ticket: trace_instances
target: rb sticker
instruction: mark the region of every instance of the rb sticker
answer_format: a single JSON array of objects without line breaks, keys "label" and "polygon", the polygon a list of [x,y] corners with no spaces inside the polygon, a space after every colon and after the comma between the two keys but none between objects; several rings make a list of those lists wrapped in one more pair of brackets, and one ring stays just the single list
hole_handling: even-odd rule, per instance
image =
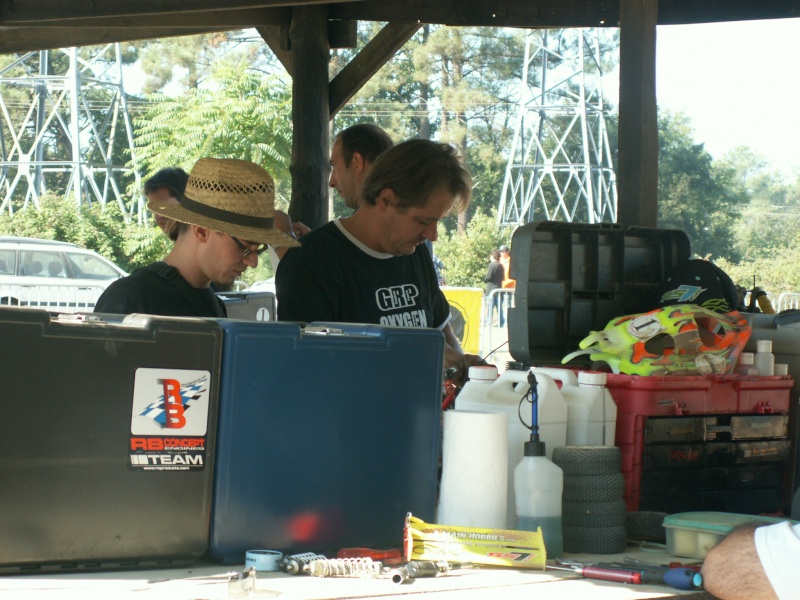
[{"label": "rb sticker", "polygon": [[211,379],[209,371],[144,368],[139,368],[135,375],[132,408],[130,448],[130,467],[135,470],[197,470],[203,468],[205,461],[205,439],[209,410],[209,390]]}]

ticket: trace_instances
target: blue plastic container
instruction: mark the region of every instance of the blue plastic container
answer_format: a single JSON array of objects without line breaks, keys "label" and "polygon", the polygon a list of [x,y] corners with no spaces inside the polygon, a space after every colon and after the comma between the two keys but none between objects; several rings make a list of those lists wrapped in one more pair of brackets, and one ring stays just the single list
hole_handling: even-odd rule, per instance
[{"label": "blue plastic container", "polygon": [[438,330],[339,324],[301,329],[300,325],[280,322],[268,323],[220,320],[224,335],[215,479],[210,542],[211,555],[226,562],[242,562],[247,549],[268,548],[287,552],[326,551],[347,547],[400,548],[405,516],[408,511],[427,521],[434,517],[441,435],[443,336]]}]

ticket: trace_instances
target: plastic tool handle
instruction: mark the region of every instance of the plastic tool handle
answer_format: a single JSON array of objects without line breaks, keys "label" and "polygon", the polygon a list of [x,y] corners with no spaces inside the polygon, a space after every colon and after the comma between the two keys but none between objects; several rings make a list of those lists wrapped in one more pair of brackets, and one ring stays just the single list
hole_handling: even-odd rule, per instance
[{"label": "plastic tool handle", "polygon": [[691,590],[701,587],[702,583],[702,576],[697,572],[691,569],[685,568],[667,568],[654,566],[652,567],[638,567],[637,570],[641,573],[642,579],[642,583],[647,584],[667,585],[675,589],[686,590]]},{"label": "plastic tool handle", "polygon": [[625,583],[642,584],[642,577],[640,572],[626,569],[615,569],[591,566],[577,568],[577,571],[587,578]]},{"label": "plastic tool handle", "polygon": [[701,574],[691,569],[681,568],[670,569],[663,577],[663,582],[673,588],[683,590],[689,590],[699,588],[702,586],[703,579]]}]

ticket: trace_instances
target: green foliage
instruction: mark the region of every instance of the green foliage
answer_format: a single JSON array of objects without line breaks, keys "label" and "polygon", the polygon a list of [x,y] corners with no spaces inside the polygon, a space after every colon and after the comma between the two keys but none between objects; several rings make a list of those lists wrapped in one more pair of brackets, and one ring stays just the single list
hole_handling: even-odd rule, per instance
[{"label": "green foliage", "polygon": [[277,196],[281,199],[280,206],[288,204],[288,194],[290,189],[289,164],[291,152],[291,110],[290,91],[286,82],[275,76],[265,75],[246,69],[243,65],[238,68],[224,66],[214,71],[207,86],[191,89],[185,95],[175,98],[160,94],[150,96],[147,110],[136,122],[136,138],[137,152],[148,176],[165,167],[180,166],[189,172],[194,163],[201,157],[234,158],[252,161],[264,167],[275,179]]},{"label": "green foliage", "polygon": [[[499,203],[505,168],[504,150],[512,137],[512,124],[522,67],[522,35],[520,31],[488,28],[460,28],[425,25],[360,91],[335,119],[334,130],[338,131],[357,122],[374,122],[388,131],[396,141],[417,137],[455,143],[462,151],[475,183],[475,191],[469,214],[489,214]],[[378,24],[366,24],[359,29],[360,46],[364,45],[379,28]],[[352,51],[342,51],[335,56],[331,66],[334,74],[353,55]],[[445,220],[447,230],[455,228],[455,217]],[[334,214],[342,214],[342,204],[334,200]]]},{"label": "green foliage", "polygon": [[695,254],[737,259],[734,231],[736,219],[746,198],[734,184],[737,173],[727,165],[714,166],[712,156],[706,152],[703,145],[694,143],[692,130],[688,118],[681,114],[674,115],[668,112],[662,112],[659,117],[659,142],[658,227],[684,230],[689,237]]},{"label": "green foliage", "polygon": [[[781,293],[786,292],[797,293],[800,289],[800,263],[797,259],[797,252],[787,249],[773,254],[773,255],[735,263],[729,262],[723,259],[714,261],[730,275],[735,284],[739,285],[749,290],[755,285],[768,292],[774,302]],[[800,238],[795,240],[795,245],[800,242]]]},{"label": "green foliage", "polygon": [[490,252],[502,245],[510,245],[510,233],[498,230],[496,210],[494,215],[477,214],[469,221],[465,235],[454,231],[446,233],[440,225],[439,239],[434,245],[435,254],[441,259],[444,265],[444,275],[448,286],[483,288]]}]

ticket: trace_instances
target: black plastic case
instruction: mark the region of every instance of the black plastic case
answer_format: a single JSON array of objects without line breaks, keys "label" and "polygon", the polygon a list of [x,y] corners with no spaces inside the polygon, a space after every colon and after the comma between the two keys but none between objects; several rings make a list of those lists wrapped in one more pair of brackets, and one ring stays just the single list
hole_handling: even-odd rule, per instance
[{"label": "black plastic case", "polygon": [[683,231],[636,227],[625,228],[612,224],[580,224],[544,221],[536,221],[519,227],[514,233],[512,241],[511,276],[516,282],[515,306],[508,311],[509,351],[514,359],[527,364],[558,365],[564,356],[578,349],[580,341],[592,331],[604,329],[611,318],[648,311],[657,307],[659,286],[666,275],[682,259],[690,257],[690,241]]},{"label": "black plastic case", "polygon": [[[192,562],[207,551],[211,510],[222,329],[212,320],[133,315],[124,319],[118,315],[74,315],[64,321],[41,310],[0,308],[0,363],[4,369],[0,397],[0,574],[163,566]],[[163,405],[166,387],[181,400],[179,407]],[[166,413],[174,415],[168,426],[159,422]]]}]

